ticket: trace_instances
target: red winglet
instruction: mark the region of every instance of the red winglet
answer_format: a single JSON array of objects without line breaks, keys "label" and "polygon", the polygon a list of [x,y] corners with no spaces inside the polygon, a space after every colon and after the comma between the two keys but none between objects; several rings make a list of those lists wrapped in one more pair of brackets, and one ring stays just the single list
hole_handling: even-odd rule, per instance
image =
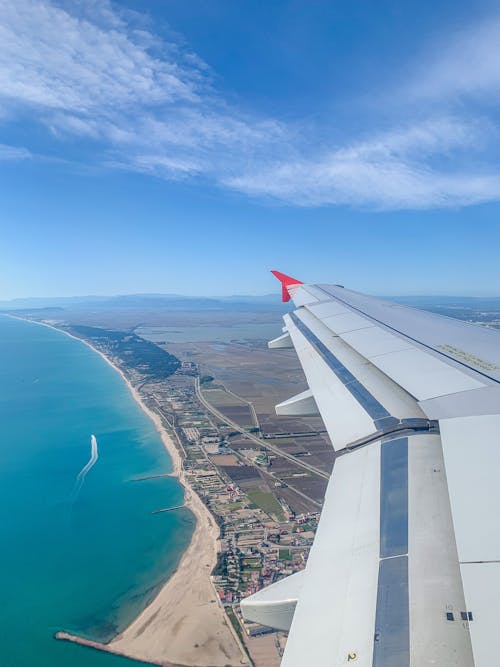
[{"label": "red winglet", "polygon": [[288,288],[295,285],[297,286],[303,284],[303,282],[277,271],[271,269],[271,273],[281,282],[282,288],[282,301],[287,303],[291,299],[290,292]]}]

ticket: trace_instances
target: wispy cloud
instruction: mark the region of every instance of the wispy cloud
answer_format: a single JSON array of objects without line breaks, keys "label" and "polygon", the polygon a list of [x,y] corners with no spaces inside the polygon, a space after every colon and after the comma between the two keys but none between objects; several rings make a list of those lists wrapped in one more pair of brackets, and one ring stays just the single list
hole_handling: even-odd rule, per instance
[{"label": "wispy cloud", "polygon": [[[2,20],[0,26],[0,91],[5,100],[47,109],[59,109],[84,114],[139,103],[154,104],[185,100],[193,101],[197,98],[196,88],[200,73],[196,68],[184,66],[181,58],[155,57],[144,47],[144,35],[128,34],[126,28],[109,19],[101,25],[79,17],[49,3],[24,0],[14,3],[2,0],[0,4]],[[110,9],[108,17],[115,17]]]},{"label": "wispy cloud", "polygon": [[213,170],[216,162],[230,159],[229,154],[244,150],[252,154],[264,143],[275,141],[283,133],[280,124],[273,120],[249,118],[236,110],[229,108],[211,86],[209,69],[200,59],[177,42],[162,42],[144,28],[126,24],[109,4],[73,4],[71,12],[46,1],[24,0],[15,3],[0,0],[0,94],[5,114],[14,115],[21,109],[46,125],[55,136],[74,135],[100,142],[107,151],[107,163],[128,164],[130,168],[145,169],[148,155],[150,170],[170,175],[178,169],[179,173]]},{"label": "wispy cloud", "polygon": [[331,151],[317,157],[274,165],[257,173],[253,172],[227,179],[227,185],[254,195],[271,196],[303,206],[334,205],[352,205],[383,209],[425,208],[469,205],[500,197],[500,174],[462,171],[449,166],[440,170],[429,166],[429,158],[438,155],[442,158],[446,153],[455,155],[458,149],[469,149],[482,139],[479,128],[448,118],[394,130],[346,147]]},{"label": "wispy cloud", "polygon": [[23,160],[31,158],[32,156],[31,152],[25,148],[13,146],[2,144],[0,144],[0,160]]},{"label": "wispy cloud", "polygon": [[499,46],[500,24],[500,16],[491,16],[486,19],[440,38],[435,44],[429,47],[428,53],[423,55],[419,67],[415,69],[414,77],[408,86],[408,92],[414,100],[420,98],[445,101],[449,103],[461,98],[469,97],[480,98],[487,97],[489,102],[497,102],[500,98],[500,51]]},{"label": "wispy cloud", "polygon": [[[229,104],[213,84],[210,69],[176,37],[161,40],[139,15],[121,13],[106,0],[81,2],[38,0],[0,0],[0,98],[3,121],[22,113],[42,124],[63,147],[68,136],[91,142],[99,164],[175,179],[202,176],[215,184],[254,196],[271,198],[301,206],[344,205],[389,209],[463,206],[500,199],[500,170],[495,149],[499,140],[493,122],[464,112],[464,104],[454,105],[458,98],[492,92],[488,103],[497,98],[500,87],[500,54],[496,47],[500,19],[484,23],[448,39],[403,90],[393,93],[404,110],[390,128],[380,133],[370,128],[362,138],[348,140],[344,145],[328,145],[329,127],[315,128],[315,140],[308,140],[307,132],[273,118],[262,117]],[[0,146],[0,159],[27,157],[21,149]],[[435,115],[428,113],[429,98],[437,102]]]}]

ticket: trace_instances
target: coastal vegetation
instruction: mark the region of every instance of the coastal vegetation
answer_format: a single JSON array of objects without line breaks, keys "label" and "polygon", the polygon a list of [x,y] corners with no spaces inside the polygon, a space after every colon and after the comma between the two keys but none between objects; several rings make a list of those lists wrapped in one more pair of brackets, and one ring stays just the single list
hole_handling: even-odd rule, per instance
[{"label": "coastal vegetation", "polygon": [[135,334],[126,332],[81,325],[73,325],[67,328],[70,333],[89,342],[94,346],[116,359],[120,360],[128,366],[139,371],[146,380],[159,380],[164,379],[176,372],[180,365],[179,359],[157,345]]}]

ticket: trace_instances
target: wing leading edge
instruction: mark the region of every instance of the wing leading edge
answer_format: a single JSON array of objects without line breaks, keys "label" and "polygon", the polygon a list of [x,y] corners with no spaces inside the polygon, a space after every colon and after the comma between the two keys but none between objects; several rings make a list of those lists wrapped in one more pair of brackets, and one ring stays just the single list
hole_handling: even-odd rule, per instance
[{"label": "wing leading edge", "polygon": [[[242,601],[242,613],[250,619],[290,631],[282,666],[297,667],[306,663],[321,667],[351,664],[379,667],[403,667],[407,665],[482,666],[496,663],[494,632],[500,621],[500,531],[495,530],[500,498],[496,475],[500,462],[500,333],[359,294],[337,285],[308,285],[273,271],[282,282],[283,293],[292,298],[297,309],[286,315],[284,335],[269,344],[273,348],[295,346],[310,389],[276,407],[283,414],[321,414],[337,454],[318,530],[300,585],[285,580]],[[280,620],[273,619],[273,610],[280,610]]]}]

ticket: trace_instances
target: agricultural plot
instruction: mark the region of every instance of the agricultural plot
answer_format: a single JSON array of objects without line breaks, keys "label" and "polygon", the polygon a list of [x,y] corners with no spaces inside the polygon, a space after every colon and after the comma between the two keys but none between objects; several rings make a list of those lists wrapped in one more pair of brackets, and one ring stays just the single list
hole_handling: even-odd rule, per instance
[{"label": "agricultural plot", "polygon": [[230,420],[245,428],[252,428],[257,426],[253,412],[247,402],[240,399],[236,396],[219,388],[215,389],[210,388],[208,389],[203,389],[203,395],[211,404],[226,416]]},{"label": "agricultural plot", "polygon": [[208,458],[216,465],[221,467],[236,466],[238,465],[238,460],[235,455],[220,455],[212,455]]},{"label": "agricultural plot", "polygon": [[283,510],[281,506],[272,493],[263,491],[257,487],[253,489],[247,489],[246,494],[252,503],[259,507],[268,514],[274,517],[279,521],[283,521],[285,518]]}]

